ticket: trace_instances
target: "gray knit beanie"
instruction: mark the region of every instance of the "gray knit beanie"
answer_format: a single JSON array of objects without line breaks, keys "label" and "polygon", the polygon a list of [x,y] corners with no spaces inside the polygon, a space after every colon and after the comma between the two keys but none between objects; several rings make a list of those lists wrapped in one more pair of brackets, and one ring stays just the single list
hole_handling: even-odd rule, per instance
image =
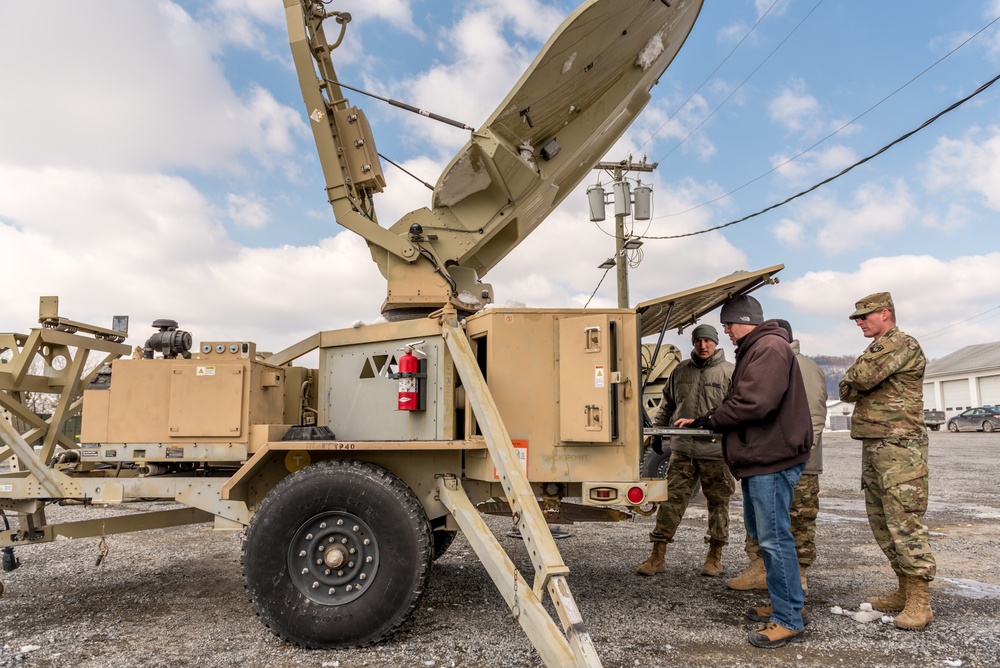
[{"label": "gray knit beanie", "polygon": [[761,325],[764,320],[762,307],[756,299],[748,295],[740,295],[730,299],[723,304],[720,315],[720,321],[724,324],[740,324]]}]

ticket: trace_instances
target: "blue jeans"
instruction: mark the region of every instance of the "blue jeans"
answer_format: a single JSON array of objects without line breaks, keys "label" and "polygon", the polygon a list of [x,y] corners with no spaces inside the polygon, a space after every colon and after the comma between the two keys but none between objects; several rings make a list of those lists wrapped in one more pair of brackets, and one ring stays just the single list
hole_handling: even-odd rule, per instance
[{"label": "blue jeans", "polygon": [[795,487],[803,472],[805,464],[799,464],[787,470],[775,473],[748,477],[741,480],[743,496],[745,525],[750,536],[759,542],[767,574],[766,581],[773,610],[771,620],[786,628],[796,631],[804,629],[802,614],[804,598],[795,543],[790,527],[790,509]]}]

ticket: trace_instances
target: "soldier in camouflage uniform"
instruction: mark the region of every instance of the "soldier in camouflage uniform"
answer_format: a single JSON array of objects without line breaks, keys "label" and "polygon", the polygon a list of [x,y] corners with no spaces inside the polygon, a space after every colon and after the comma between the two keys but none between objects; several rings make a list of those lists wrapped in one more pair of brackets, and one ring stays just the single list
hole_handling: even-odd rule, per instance
[{"label": "soldier in camouflage uniform", "polygon": [[[716,437],[675,436],[671,438],[671,454],[667,469],[668,499],[659,505],[655,528],[649,535],[653,546],[651,556],[636,569],[640,575],[653,575],[667,571],[664,557],[666,544],[671,542],[688,505],[696,484],[700,479],[708,507],[709,517],[705,541],[710,547],[700,574],[717,577],[722,571],[721,559],[722,547],[728,542],[729,500],[735,489],[735,482],[722,457],[721,444]],[[695,418],[718,406],[728,392],[734,365],[725,360],[724,351],[718,348],[718,331],[710,325],[701,324],[692,331],[693,350],[690,359],[683,362],[672,372],[663,390],[661,403],[653,421],[654,426],[669,427],[678,418]],[[661,437],[653,436],[650,444],[657,453],[662,454]]]},{"label": "soldier in camouflage uniform", "polygon": [[877,610],[899,613],[894,622],[899,629],[921,629],[932,621],[928,584],[935,577],[936,565],[930,547],[928,530],[923,520],[928,500],[928,439],[923,420],[923,379],[926,361],[918,341],[897,329],[893,302],[889,293],[876,293],[860,300],[851,316],[866,337],[875,339],[848,371],[840,384],[840,399],[855,403],[851,433],[852,438],[862,441],[862,483],[869,520],[874,536],[898,577],[898,590],[887,596],[874,596],[867,599]]},{"label": "soldier in camouflage uniform", "polygon": [[[813,443],[811,453],[802,476],[794,488],[794,494],[790,510],[792,534],[795,540],[803,590],[807,589],[806,569],[816,561],[816,520],[819,509],[819,476],[822,472],[822,434],[826,419],[826,402],[828,397],[825,374],[813,360],[801,354],[799,341],[793,338],[791,326],[787,320],[775,319],[777,323],[786,330],[802,376],[813,424]],[[747,533],[745,550],[750,560],[750,566],[742,573],[726,583],[728,587],[738,590],[767,590],[766,573],[758,542]]]}]

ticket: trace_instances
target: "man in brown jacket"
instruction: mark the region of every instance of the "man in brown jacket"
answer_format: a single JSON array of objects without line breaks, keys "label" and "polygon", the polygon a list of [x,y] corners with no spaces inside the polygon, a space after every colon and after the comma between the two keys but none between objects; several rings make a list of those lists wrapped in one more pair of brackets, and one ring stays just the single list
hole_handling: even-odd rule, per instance
[{"label": "man in brown jacket", "polygon": [[[723,433],[723,451],[726,462],[734,476],[741,481],[746,529],[760,544],[767,573],[766,579],[771,599],[770,621],[763,627],[751,632],[747,639],[756,647],[773,648],[801,639],[804,632],[803,610],[804,598],[794,540],[790,528],[790,508],[794,488],[802,474],[812,446],[812,424],[803,381],[786,333],[774,320],[764,321],[762,309],[757,299],[744,295],[730,299],[723,306],[719,317],[736,348],[736,361],[730,392],[718,408],[694,420],[678,420],[674,426],[712,429]],[[751,607],[746,616],[757,620],[762,611]]]},{"label": "man in brown jacket", "polygon": [[[812,418],[813,432],[813,445],[810,458],[800,479],[795,487],[791,510],[791,529],[796,545],[803,589],[808,593],[806,570],[816,560],[816,521],[819,509],[819,477],[822,472],[822,434],[826,419],[826,403],[828,396],[825,373],[813,360],[800,353],[799,341],[794,338],[790,324],[787,320],[775,319],[777,323],[784,328],[791,341],[791,347],[801,371]],[[727,581],[727,587],[738,590],[766,590],[766,574],[758,543],[747,535],[746,540],[746,552],[751,562],[749,567],[737,577]]]}]

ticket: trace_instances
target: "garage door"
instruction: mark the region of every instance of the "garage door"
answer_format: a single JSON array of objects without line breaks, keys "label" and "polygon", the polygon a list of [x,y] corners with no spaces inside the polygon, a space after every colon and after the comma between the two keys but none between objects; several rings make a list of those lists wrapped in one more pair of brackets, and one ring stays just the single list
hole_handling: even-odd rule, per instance
[{"label": "garage door", "polygon": [[936,397],[934,390],[934,383],[924,383],[923,388],[923,401],[924,403],[923,408],[927,410],[937,410]]},{"label": "garage door", "polygon": [[978,379],[981,402],[984,405],[1000,405],[1000,375],[982,377]]},{"label": "garage door", "polygon": [[948,381],[942,382],[945,410],[950,418],[954,412],[960,411],[971,407],[970,400],[969,382],[966,378],[961,380]]}]

